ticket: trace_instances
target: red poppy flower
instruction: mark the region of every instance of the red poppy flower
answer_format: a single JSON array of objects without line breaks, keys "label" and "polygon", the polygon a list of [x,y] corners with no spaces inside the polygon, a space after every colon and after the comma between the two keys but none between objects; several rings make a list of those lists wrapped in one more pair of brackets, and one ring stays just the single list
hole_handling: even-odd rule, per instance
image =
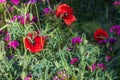
[{"label": "red poppy flower", "polygon": [[69,5],[65,4],[62,4],[58,6],[56,10],[56,16],[58,17],[62,17],[66,25],[71,25],[75,20],[76,22],[76,18],[73,14],[73,11],[71,7]]},{"label": "red poppy flower", "polygon": [[45,44],[45,41],[43,36],[38,36],[38,33],[36,31],[34,34],[30,33],[27,35],[28,36],[24,38],[23,41],[25,48],[29,50],[31,52],[38,52],[42,50]]},{"label": "red poppy flower", "polygon": [[94,39],[97,41],[103,40],[107,38],[108,38],[108,33],[104,30],[100,28],[98,29],[94,32]]}]

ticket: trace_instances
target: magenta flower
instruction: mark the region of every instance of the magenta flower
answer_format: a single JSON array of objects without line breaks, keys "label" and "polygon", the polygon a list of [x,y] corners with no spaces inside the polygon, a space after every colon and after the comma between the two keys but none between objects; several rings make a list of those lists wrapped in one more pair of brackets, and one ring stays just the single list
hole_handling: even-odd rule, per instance
[{"label": "magenta flower", "polygon": [[7,1],[5,0],[0,0],[0,3],[5,3]]},{"label": "magenta flower", "polygon": [[7,32],[5,34],[6,38],[5,36],[4,41],[9,41],[10,39],[10,34],[11,33]]},{"label": "magenta flower", "polygon": [[37,17],[33,16],[32,21],[35,22],[37,21]]},{"label": "magenta flower", "polygon": [[25,77],[24,80],[30,80],[32,78],[30,77]]},{"label": "magenta flower", "polygon": [[60,80],[58,76],[56,76],[52,78],[54,79],[52,80]]},{"label": "magenta flower", "polygon": [[116,26],[112,26],[110,29],[110,32],[112,32],[116,34],[116,35],[120,35],[120,25],[114,25]]},{"label": "magenta flower", "polygon": [[30,22],[36,22],[37,20],[37,19],[34,15],[31,20],[30,18],[30,13],[27,13],[25,16],[25,17],[21,15],[17,15],[13,16],[12,20],[13,22],[17,20],[19,23],[20,21],[20,24],[24,25],[25,23]]},{"label": "magenta flower", "polygon": [[43,11],[44,14],[50,13],[51,11],[51,9],[49,8],[45,8]]},{"label": "magenta flower", "polygon": [[89,70],[94,71],[96,68],[97,67],[96,64],[91,65],[93,66],[87,66],[87,70]]},{"label": "magenta flower", "polygon": [[99,63],[97,66],[103,70],[106,70],[106,68],[104,64],[103,63]]},{"label": "magenta flower", "polygon": [[28,0],[30,1],[26,2],[26,4],[30,3],[28,4],[33,4],[37,2],[36,0]]},{"label": "magenta flower", "polygon": [[60,70],[62,71],[58,71],[57,73],[58,74],[54,76],[53,79],[54,80],[70,80],[70,76],[66,74],[66,71],[64,70]]},{"label": "magenta flower", "polygon": [[97,66],[95,65],[97,64],[93,64],[90,68],[88,65],[87,69],[93,71],[95,70]]},{"label": "magenta flower", "polygon": [[15,5],[18,5],[20,2],[20,0],[11,0],[11,3]]},{"label": "magenta flower", "polygon": [[120,5],[120,1],[114,1],[113,5],[116,6]]},{"label": "magenta flower", "polygon": [[73,37],[71,41],[74,46],[77,42],[78,44],[82,42],[82,38],[78,37],[75,37],[74,39]]},{"label": "magenta flower", "polygon": [[96,68],[96,64],[94,64],[91,66],[91,70],[94,71]]},{"label": "magenta flower", "polygon": [[78,62],[80,60],[77,58],[72,58],[70,62],[71,65],[73,65],[73,64]]},{"label": "magenta flower", "polygon": [[107,40],[101,40],[97,43],[101,44],[105,44],[109,41]]},{"label": "magenta flower", "polygon": [[113,44],[118,41],[116,40],[118,39],[113,38],[109,38],[109,42],[112,44]]},{"label": "magenta flower", "polygon": [[112,60],[112,56],[111,55],[107,55],[105,58],[107,62],[108,61]]},{"label": "magenta flower", "polygon": [[23,79],[25,80],[31,80],[32,79],[32,75],[30,74]]},{"label": "magenta flower", "polygon": [[14,7],[10,7],[9,10],[12,14],[14,11]]},{"label": "magenta flower", "polygon": [[19,45],[19,42],[15,40],[11,41],[8,43],[8,46],[14,48],[12,49],[16,49]]},{"label": "magenta flower", "polygon": [[16,21],[18,18],[19,17],[15,15],[14,17],[13,15],[12,21]]}]

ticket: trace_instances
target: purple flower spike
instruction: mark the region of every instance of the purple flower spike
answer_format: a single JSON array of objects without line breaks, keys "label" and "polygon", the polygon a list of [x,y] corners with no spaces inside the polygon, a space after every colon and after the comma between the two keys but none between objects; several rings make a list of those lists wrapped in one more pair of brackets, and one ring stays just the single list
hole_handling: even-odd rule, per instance
[{"label": "purple flower spike", "polygon": [[70,62],[71,65],[73,65],[73,64],[78,62],[80,60],[77,58],[72,58]]},{"label": "purple flower spike", "polygon": [[14,40],[10,42],[9,41],[8,46],[14,48],[12,49],[16,49],[19,45],[19,42],[18,42],[15,40]]},{"label": "purple flower spike", "polygon": [[82,38],[78,37],[75,37],[74,39],[73,37],[71,41],[74,46],[76,43],[81,43],[82,42]]}]

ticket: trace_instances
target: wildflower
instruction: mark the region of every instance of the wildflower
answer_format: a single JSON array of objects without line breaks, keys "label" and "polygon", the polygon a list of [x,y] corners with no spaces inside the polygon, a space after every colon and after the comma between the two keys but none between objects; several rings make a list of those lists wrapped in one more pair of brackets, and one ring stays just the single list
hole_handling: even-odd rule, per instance
[{"label": "wildflower", "polygon": [[30,1],[26,2],[26,4],[30,3],[28,4],[33,4],[37,2],[36,0],[28,0]]},{"label": "wildflower", "polygon": [[113,5],[116,6],[120,5],[120,1],[114,1]]},{"label": "wildflower", "polygon": [[9,41],[10,39],[10,34],[11,33],[7,32],[5,34],[6,38],[5,36],[4,41]]},{"label": "wildflower", "polygon": [[45,8],[43,11],[44,14],[50,13],[51,11],[51,9],[49,8]]},{"label": "wildflower", "polygon": [[78,37],[75,37],[74,39],[73,37],[71,41],[74,46],[77,42],[78,44],[82,42],[82,38]]},{"label": "wildflower", "polygon": [[77,58],[72,58],[70,62],[71,65],[73,65],[73,64],[78,62],[80,60]]},{"label": "wildflower", "polygon": [[32,80],[32,75],[30,74],[23,79],[25,80]]},{"label": "wildflower", "polygon": [[12,14],[14,11],[14,7],[10,7],[9,10]]},{"label": "wildflower", "polygon": [[96,68],[96,64],[93,64],[91,68],[91,69],[93,72]]},{"label": "wildflower", "polygon": [[17,15],[13,16],[12,21],[15,21],[19,18],[16,16]]},{"label": "wildflower", "polygon": [[97,66],[103,70],[107,69],[106,68],[104,64],[103,63],[99,63]]},{"label": "wildflower", "polygon": [[56,10],[56,16],[58,17],[62,17],[66,25],[71,25],[75,20],[76,22],[76,18],[73,14],[73,10],[69,5],[65,4],[62,4],[58,6]]},{"label": "wildflower", "polygon": [[94,71],[96,68],[97,67],[96,64],[91,65],[93,66],[87,66],[87,70],[89,70]]},{"label": "wildflower", "polygon": [[112,44],[114,44],[117,40],[114,38],[109,38],[109,42]]},{"label": "wildflower", "polygon": [[33,16],[32,21],[35,22],[37,21],[37,17]]},{"label": "wildflower", "polygon": [[15,40],[11,41],[8,43],[8,46],[14,48],[12,49],[16,49],[19,45],[19,42]]},{"label": "wildflower", "polygon": [[110,28],[110,32],[112,32],[116,34],[116,35],[120,35],[120,25],[115,25]]},{"label": "wildflower", "polygon": [[27,13],[25,16],[25,17],[21,15],[17,15],[13,16],[12,20],[13,22],[16,21],[20,22],[20,24],[24,25],[24,24],[28,22],[28,23],[31,22],[36,22],[37,20],[37,19],[34,15],[31,20],[30,18],[30,13]]},{"label": "wildflower", "polygon": [[97,29],[94,33],[94,39],[99,42],[99,41],[104,40],[108,38],[108,33],[104,30],[101,28]]},{"label": "wildflower", "polygon": [[11,0],[11,3],[17,5],[20,3],[20,0]]},{"label": "wildflower", "polygon": [[108,61],[112,60],[112,56],[111,55],[107,55],[105,58],[107,62]]},{"label": "wildflower", "polygon": [[0,0],[0,3],[5,3],[7,1],[5,0]]},{"label": "wildflower", "polygon": [[20,23],[23,25],[27,22],[31,21],[30,20],[30,13],[28,13],[24,16],[26,17],[22,16],[20,18]]},{"label": "wildflower", "polygon": [[98,43],[103,44],[105,44],[109,41],[107,40],[100,40]]},{"label": "wildflower", "polygon": [[33,33],[29,33],[27,36],[27,37],[24,38],[23,41],[25,48],[29,50],[30,52],[34,52],[34,53],[38,52],[42,50],[45,44],[45,41],[43,36],[38,36],[38,33],[32,34]]},{"label": "wildflower", "polygon": [[70,78],[70,76],[66,74],[66,71],[64,70],[60,70],[62,71],[58,71],[57,74],[58,75],[54,75],[56,76],[52,79],[55,80],[69,80]]},{"label": "wildflower", "polygon": [[58,76],[56,76],[52,78],[54,79],[52,80],[60,80]]}]

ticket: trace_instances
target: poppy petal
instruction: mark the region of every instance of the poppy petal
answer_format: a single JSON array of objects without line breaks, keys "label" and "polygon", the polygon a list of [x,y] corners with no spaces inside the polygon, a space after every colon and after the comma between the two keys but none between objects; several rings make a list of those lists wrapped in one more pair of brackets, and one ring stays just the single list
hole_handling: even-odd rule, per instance
[{"label": "poppy petal", "polygon": [[34,40],[34,44],[32,43],[31,42],[28,38],[24,38],[23,40],[25,48],[29,50],[31,52],[38,52],[42,50],[44,46],[45,42],[44,37],[39,36],[35,36],[37,37],[34,37],[33,42]]},{"label": "poppy petal", "polygon": [[63,19],[66,25],[71,25],[75,20],[76,22],[76,17],[73,15],[72,14],[70,19],[63,18],[65,19]]}]

